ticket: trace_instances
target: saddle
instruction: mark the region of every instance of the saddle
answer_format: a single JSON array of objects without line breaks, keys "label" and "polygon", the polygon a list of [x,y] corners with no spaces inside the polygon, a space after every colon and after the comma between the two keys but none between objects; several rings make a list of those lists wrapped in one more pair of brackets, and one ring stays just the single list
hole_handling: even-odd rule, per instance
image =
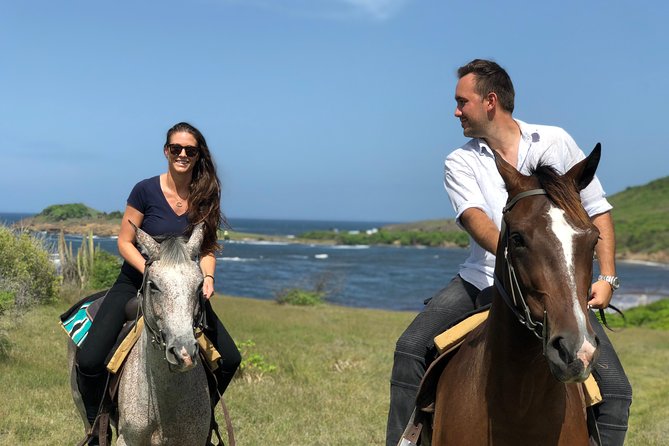
[{"label": "saddle", "polygon": [[[144,327],[144,320],[139,309],[139,299],[136,295],[125,306],[126,321],[118,336],[115,344],[106,358],[107,369],[110,373],[106,383],[104,394],[99,413],[90,431],[78,446],[84,446],[93,435],[98,435],[101,446],[109,446],[109,429],[110,417],[117,412],[117,392],[126,359],[139,338]],[[105,290],[87,297],[78,302],[60,316],[60,324],[78,348],[83,343],[94,321],[95,317],[109,290]],[[211,341],[199,327],[194,334],[199,347],[199,355],[204,367],[208,382],[216,382],[216,378],[213,373],[218,367],[218,362],[222,357]],[[225,418],[230,446],[235,444],[232,426],[227,408],[224,403],[222,395],[219,395],[221,404]],[[217,424],[214,417],[212,407],[212,430],[207,441],[211,444],[212,434],[216,435],[219,445],[223,445]]]}]

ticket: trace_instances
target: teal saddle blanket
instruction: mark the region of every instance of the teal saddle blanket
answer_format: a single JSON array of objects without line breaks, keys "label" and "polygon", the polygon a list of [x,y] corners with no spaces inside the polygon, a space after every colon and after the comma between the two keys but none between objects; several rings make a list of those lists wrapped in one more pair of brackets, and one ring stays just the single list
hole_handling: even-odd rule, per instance
[{"label": "teal saddle blanket", "polygon": [[73,341],[79,347],[85,341],[96,313],[108,290],[105,290],[83,298],[60,316],[60,321],[61,325]]}]

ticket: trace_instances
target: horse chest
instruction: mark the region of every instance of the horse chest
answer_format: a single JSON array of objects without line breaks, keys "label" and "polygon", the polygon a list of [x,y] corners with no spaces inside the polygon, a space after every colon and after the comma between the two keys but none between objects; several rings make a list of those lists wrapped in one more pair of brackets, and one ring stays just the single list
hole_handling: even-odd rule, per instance
[{"label": "horse chest", "polygon": [[154,353],[145,347],[134,350],[129,356],[119,388],[119,445],[151,445],[155,444],[166,445],[203,444],[208,435],[211,412],[208,402],[209,396],[205,373],[201,364],[188,372],[176,373],[169,370],[165,361],[161,358],[146,358],[142,361],[143,353]]}]

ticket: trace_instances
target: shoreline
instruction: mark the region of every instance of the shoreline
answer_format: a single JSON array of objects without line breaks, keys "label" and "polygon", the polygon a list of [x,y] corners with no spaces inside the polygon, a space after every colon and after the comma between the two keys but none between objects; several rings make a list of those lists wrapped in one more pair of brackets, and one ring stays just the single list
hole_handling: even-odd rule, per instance
[{"label": "shoreline", "polygon": [[[45,232],[57,234],[62,230],[66,234],[70,235],[85,236],[90,233],[100,237],[113,237],[118,235],[120,224],[120,220],[110,221],[74,221],[50,223],[46,222],[36,222],[31,218],[27,218],[13,224],[11,227],[25,229],[35,232]],[[229,231],[229,240],[237,242],[261,242],[266,241],[296,244],[319,245],[337,245],[336,240],[322,240],[302,239],[296,236],[285,236],[243,233]],[[660,251],[648,254],[627,252],[616,254],[616,260],[621,262],[642,264],[650,266],[669,267],[669,251]],[[439,248],[453,248],[466,249],[453,244],[444,244]],[[368,244],[372,246],[402,246],[398,244]],[[403,245],[408,247],[425,248],[425,245]]]}]

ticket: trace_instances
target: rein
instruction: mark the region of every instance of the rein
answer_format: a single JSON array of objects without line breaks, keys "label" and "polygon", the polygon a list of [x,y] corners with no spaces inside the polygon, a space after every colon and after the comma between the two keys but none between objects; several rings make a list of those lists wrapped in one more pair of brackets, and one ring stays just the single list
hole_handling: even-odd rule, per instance
[{"label": "rein", "polygon": [[[529,308],[520,288],[515,270],[510,260],[508,249],[508,230],[503,216],[501,226],[502,239],[504,244],[504,252],[505,268],[511,287],[511,297],[504,287],[503,282],[494,273],[494,283],[504,301],[514,314],[521,324],[530,330],[535,336],[543,341],[545,351],[546,339],[547,315],[545,310],[544,315],[543,322],[539,322],[532,319]],[[548,193],[543,189],[534,189],[522,192],[513,197],[506,205],[503,210],[504,215],[520,200],[527,197],[539,195],[545,195]],[[522,310],[521,314],[518,307]]]}]

